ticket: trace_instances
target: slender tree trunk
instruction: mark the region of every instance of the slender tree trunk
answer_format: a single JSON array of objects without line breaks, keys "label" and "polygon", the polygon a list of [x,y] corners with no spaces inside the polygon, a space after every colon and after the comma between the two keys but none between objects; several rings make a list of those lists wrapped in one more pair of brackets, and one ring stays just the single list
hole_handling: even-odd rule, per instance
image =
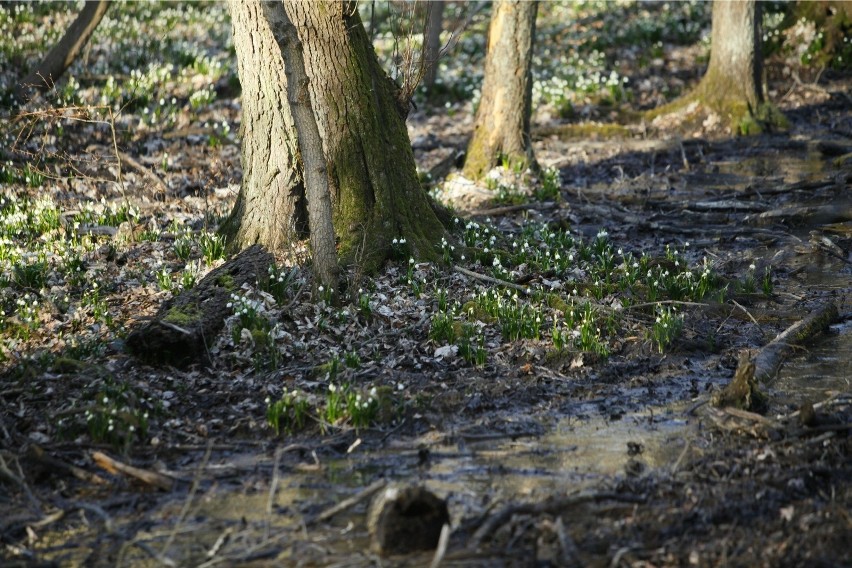
[{"label": "slender tree trunk", "polygon": [[[354,2],[305,2],[286,0],[283,5],[289,19],[296,28],[303,50],[308,93],[325,155],[338,253],[344,262],[358,262],[369,271],[388,256],[393,238],[404,237],[417,257],[438,258],[436,243],[444,231],[417,179],[416,168],[403,118],[408,102],[399,100],[397,90],[380,66],[362,24]],[[243,157],[244,179],[239,197],[223,233],[239,249],[257,241],[275,250],[304,234],[302,170],[292,116],[294,111],[286,96],[284,62],[280,48],[258,1],[231,0],[230,5],[234,26],[234,39],[243,91]]]},{"label": "slender tree trunk", "polygon": [[108,0],[90,0],[85,2],[83,9],[59,41],[36,67],[32,69],[26,77],[20,81],[16,94],[19,100],[24,100],[33,91],[46,91],[52,88],[56,82],[74,61],[88,41],[105,14],[110,4]]},{"label": "slender tree trunk", "polygon": [[443,24],[443,14],[446,3],[442,0],[430,0],[426,3],[427,17],[426,28],[424,34],[425,38],[423,52],[423,60],[424,70],[422,82],[429,90],[433,87],[437,79],[438,65],[441,47],[441,36]]},{"label": "slender tree trunk", "polygon": [[530,124],[532,81],[531,68],[537,3],[519,0],[500,0],[495,3],[490,24],[482,96],[476,116],[474,134],[468,148],[464,171],[465,176],[478,180],[505,157],[513,166],[536,167],[530,136]]},{"label": "slender tree trunk", "polygon": [[308,86],[309,82],[305,69],[302,46],[295,28],[281,2],[268,0],[264,5],[268,19],[273,23],[273,33],[277,39],[283,55],[287,82],[288,101],[292,110],[302,161],[305,183],[313,265],[321,283],[332,290],[338,290],[338,266],[327,169],[322,147],[322,142],[312,108]]}]

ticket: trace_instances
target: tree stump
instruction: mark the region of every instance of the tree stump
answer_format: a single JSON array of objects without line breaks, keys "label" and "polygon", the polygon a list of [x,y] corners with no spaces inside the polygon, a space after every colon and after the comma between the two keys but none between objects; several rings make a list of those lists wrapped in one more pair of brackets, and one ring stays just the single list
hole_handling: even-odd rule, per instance
[{"label": "tree stump", "polygon": [[209,360],[208,346],[215,340],[231,310],[227,307],[231,294],[237,292],[246,283],[254,285],[259,279],[267,278],[268,268],[274,261],[274,257],[258,244],[244,250],[221,266],[213,270],[194,287],[165,302],[152,320],[132,331],[127,337],[126,344],[131,354],[150,364],[166,364],[181,367]]},{"label": "tree stump", "polygon": [[400,487],[389,487],[379,493],[372,502],[368,515],[368,525],[373,550],[381,555],[404,554],[416,551],[436,549],[444,523],[449,525],[449,516],[446,502],[421,486]]}]

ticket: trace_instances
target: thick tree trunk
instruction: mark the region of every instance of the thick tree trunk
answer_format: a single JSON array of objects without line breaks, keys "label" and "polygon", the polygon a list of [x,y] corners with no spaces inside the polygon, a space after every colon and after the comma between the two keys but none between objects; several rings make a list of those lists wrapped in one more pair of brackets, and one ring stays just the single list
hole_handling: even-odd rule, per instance
[{"label": "thick tree trunk", "polygon": [[26,77],[20,81],[16,93],[19,100],[24,100],[33,91],[46,91],[52,88],[56,82],[74,61],[93,33],[109,7],[109,0],[91,0],[86,2],[83,9],[59,41],[36,67],[32,69]]},{"label": "thick tree trunk", "polygon": [[463,175],[478,180],[502,159],[508,159],[510,164],[524,168],[535,165],[530,136],[530,124],[532,81],[531,67],[537,3],[519,0],[500,0],[494,5],[489,31],[489,38],[482,95],[476,117],[473,137],[469,145]]},{"label": "thick tree trunk", "polygon": [[441,48],[441,36],[443,24],[443,14],[446,3],[442,0],[429,0],[426,4],[427,15],[424,36],[423,58],[422,58],[424,69],[422,81],[425,86],[430,90],[436,82]]},{"label": "thick tree trunk", "polygon": [[[408,101],[398,101],[396,87],[382,70],[363,27],[354,2],[302,2],[295,0],[282,3],[296,29],[302,46],[311,104],[322,141],[332,200],[333,217],[339,256],[346,262],[357,261],[369,271],[388,256],[393,238],[405,237],[415,255],[426,258],[437,257],[436,241],[444,231],[419,183],[403,116]],[[286,96],[284,60],[270,26],[257,1],[232,0],[230,4],[234,27],[234,39],[243,91],[243,156],[244,178],[238,201],[224,231],[238,248],[258,241],[275,250],[304,234],[301,179],[303,164],[292,157],[298,155],[298,144],[293,125],[291,106]]]},{"label": "thick tree trunk", "polygon": [[239,250],[260,243],[271,251],[284,251],[288,244],[307,235],[307,214],[301,173],[297,158],[298,146],[293,119],[287,99],[283,57],[260,2],[235,0],[229,2],[239,75],[242,88],[242,119],[241,124],[243,181],[234,208],[221,229],[232,250]]},{"label": "thick tree trunk", "polygon": [[762,57],[760,47],[760,4],[754,0],[734,0],[713,2],[712,17],[711,57],[708,69],[697,90],[706,104],[716,110],[728,111],[732,105],[747,106],[755,114],[764,101],[762,83]]}]

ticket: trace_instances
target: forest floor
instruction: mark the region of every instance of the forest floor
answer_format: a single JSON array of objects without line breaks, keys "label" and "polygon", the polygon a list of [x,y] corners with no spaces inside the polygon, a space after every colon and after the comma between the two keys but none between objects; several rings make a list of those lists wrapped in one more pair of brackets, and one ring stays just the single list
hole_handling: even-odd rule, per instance
[{"label": "forest floor", "polygon": [[[446,265],[410,260],[402,243],[398,259],[372,278],[350,274],[347,302],[337,307],[311,294],[309,271],[279,257],[273,282],[239,290],[233,303],[247,310],[230,316],[204,362],[181,368],[145,365],[128,353],[123,339],[168,300],[224,262],[212,231],[232,204],[239,179],[238,102],[220,81],[217,104],[188,120],[177,110],[168,130],[138,124],[141,109],[113,122],[135,133],[122,139],[121,161],[110,160],[110,126],[87,131],[79,124],[37,148],[78,166],[78,176],[4,182],[3,229],[30,253],[15,255],[4,241],[2,420],[0,460],[0,554],[7,566],[430,565],[436,551],[381,557],[370,549],[369,500],[388,486],[418,484],[447,500],[451,530],[437,552],[441,565],[668,566],[850,566],[848,536],[852,527],[852,461],[850,457],[852,326],[852,162],[852,78],[836,73],[786,75],[777,69],[769,91],[790,122],[789,131],[746,138],[728,138],[717,121],[705,120],[692,129],[666,121],[628,125],[615,133],[590,120],[615,120],[622,106],[576,105],[570,120],[540,112],[534,132],[536,155],[551,178],[530,182],[524,174],[498,170],[485,187],[433,178],[433,194],[452,203],[459,218]],[[836,307],[827,330],[793,346],[781,371],[759,387],[753,412],[716,407],[711,401],[733,380],[743,351],[755,356],[790,325]],[[408,121],[419,169],[448,174],[473,125],[469,104],[415,110]],[[681,80],[690,48],[667,50],[662,63],[631,74],[632,84],[654,83],[632,106],[653,105],[659,77]],[[424,530],[413,515],[398,521],[412,530]]]}]

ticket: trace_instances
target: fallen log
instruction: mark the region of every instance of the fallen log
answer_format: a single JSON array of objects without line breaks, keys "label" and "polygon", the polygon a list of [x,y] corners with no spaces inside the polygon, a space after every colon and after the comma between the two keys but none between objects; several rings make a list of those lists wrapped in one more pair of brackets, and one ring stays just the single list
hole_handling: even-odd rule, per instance
[{"label": "fallen log", "polygon": [[259,280],[267,277],[268,268],[274,261],[274,257],[259,245],[255,245],[243,251],[221,266],[213,270],[194,287],[165,302],[154,318],[131,332],[127,337],[126,344],[130,353],[149,364],[166,364],[182,367],[209,360],[208,346],[214,341],[231,311],[227,306],[231,295],[239,290],[245,284],[254,284]]},{"label": "fallen log", "polygon": [[754,375],[755,380],[759,382],[766,382],[770,380],[776,375],[788,353],[796,347],[801,345],[820,333],[838,319],[838,309],[834,303],[827,303],[819,308],[803,319],[790,326],[764,347],[759,352],[753,359],[755,368]]}]

